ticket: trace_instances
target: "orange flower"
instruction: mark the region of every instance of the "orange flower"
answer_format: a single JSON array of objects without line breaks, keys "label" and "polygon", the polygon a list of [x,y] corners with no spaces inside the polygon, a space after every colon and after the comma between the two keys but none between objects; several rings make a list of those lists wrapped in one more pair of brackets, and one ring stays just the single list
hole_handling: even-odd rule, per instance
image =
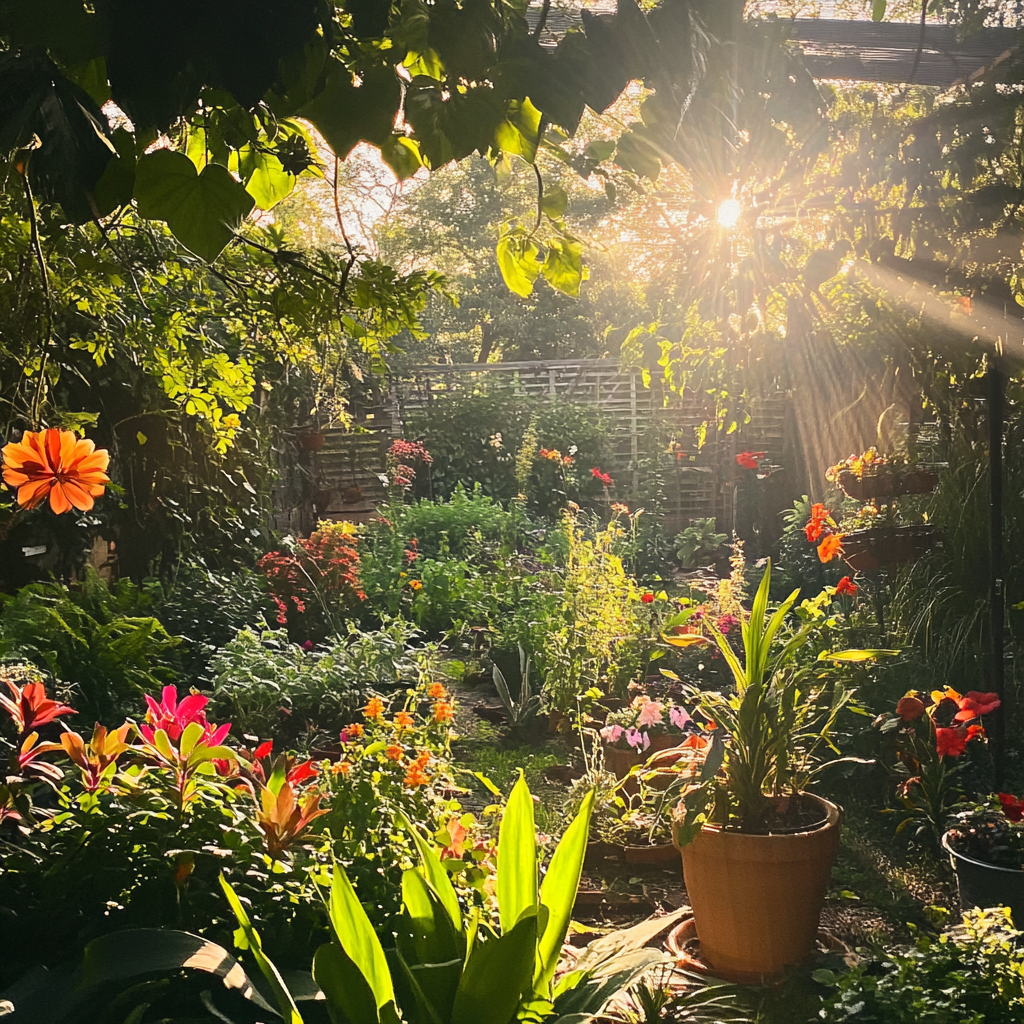
[{"label": "orange flower", "polygon": [[414,720],[412,715],[403,710],[398,713],[395,718],[394,724],[397,729],[403,729],[408,728],[414,725]]},{"label": "orange flower", "polygon": [[433,718],[435,723],[444,723],[450,721],[453,716],[453,707],[451,703],[447,701],[439,701],[434,705],[433,712]]},{"label": "orange flower", "polygon": [[347,726],[345,730],[350,738],[359,738],[363,736],[364,732],[364,727],[359,723],[354,723],[348,726]]},{"label": "orange flower", "polygon": [[811,517],[804,528],[806,537],[809,543],[814,543],[818,541],[824,531],[825,524],[829,518],[829,514],[822,503],[815,503],[811,509]]},{"label": "orange flower", "polygon": [[109,453],[103,449],[97,450],[93,441],[77,438],[74,432],[52,428],[38,433],[26,431],[20,442],[11,442],[2,449],[4,483],[17,490],[17,501],[27,509],[34,508],[48,496],[52,512],[59,514],[69,511],[74,507],[82,511],[93,509],[95,498],[101,496],[109,479],[106,473],[109,463]]},{"label": "orange flower", "polygon": [[388,759],[399,763],[402,760],[404,751],[400,745],[392,744],[385,749],[385,755]]},{"label": "orange flower", "polygon": [[416,764],[423,768],[430,762],[431,755],[429,750],[424,749],[419,751],[415,761]]},{"label": "orange flower", "polygon": [[331,768],[332,775],[348,775],[351,771],[352,766],[348,761],[340,761],[333,764]]},{"label": "orange flower", "polygon": [[363,710],[364,715],[369,718],[378,719],[382,717],[385,709],[382,700],[376,697],[372,697]]},{"label": "orange flower", "polygon": [[423,586],[422,581],[415,579],[409,581],[409,585],[412,590],[416,591],[420,590]]},{"label": "orange flower", "polygon": [[446,697],[446,692],[444,686],[440,683],[434,682],[429,688],[427,694],[430,699],[439,700]]},{"label": "orange flower", "polygon": [[430,780],[428,775],[422,769],[417,762],[413,762],[408,768],[404,780],[405,785],[414,787],[428,784]]},{"label": "orange flower", "polygon": [[843,551],[842,544],[843,534],[828,534],[822,540],[817,549],[819,559],[823,563],[827,563],[837,556],[841,556]]}]

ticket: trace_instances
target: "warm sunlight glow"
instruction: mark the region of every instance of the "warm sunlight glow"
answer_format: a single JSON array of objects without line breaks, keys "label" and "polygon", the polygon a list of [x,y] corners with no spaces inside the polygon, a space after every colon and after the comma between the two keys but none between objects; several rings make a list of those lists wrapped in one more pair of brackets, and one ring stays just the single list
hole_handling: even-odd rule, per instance
[{"label": "warm sunlight glow", "polygon": [[742,210],[740,203],[735,199],[727,199],[720,204],[718,208],[716,217],[718,225],[723,228],[728,229],[735,227],[740,217]]}]

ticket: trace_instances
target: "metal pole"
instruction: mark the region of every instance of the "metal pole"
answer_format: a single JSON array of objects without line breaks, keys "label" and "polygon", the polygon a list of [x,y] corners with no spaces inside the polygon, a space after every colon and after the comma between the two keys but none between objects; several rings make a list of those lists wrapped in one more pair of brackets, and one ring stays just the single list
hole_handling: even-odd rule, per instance
[{"label": "metal pole", "polygon": [[1005,372],[998,354],[990,359],[987,371],[990,486],[990,688],[1000,699],[1001,707],[992,717],[988,731],[992,751],[995,787],[999,789],[1003,785],[1005,765],[1005,723],[1007,714],[1004,673],[1004,627],[1005,591],[1003,577],[1003,443],[1005,412],[1006,382]]}]

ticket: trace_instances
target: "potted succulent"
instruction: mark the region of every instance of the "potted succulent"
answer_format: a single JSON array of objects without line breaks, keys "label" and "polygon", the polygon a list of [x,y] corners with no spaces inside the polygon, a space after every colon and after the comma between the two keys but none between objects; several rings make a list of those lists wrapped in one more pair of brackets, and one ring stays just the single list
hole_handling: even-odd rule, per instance
[{"label": "potted succulent", "polygon": [[1024,921],[1024,801],[1006,793],[991,795],[981,803],[962,809],[950,817],[948,829],[942,837],[942,847],[949,855],[957,878],[962,909],[1008,906],[1015,923]]},{"label": "potted succulent", "polygon": [[769,616],[768,603],[771,569],[770,561],[742,630],[744,657],[742,662],[723,635],[709,623],[709,630],[733,675],[734,693],[691,691],[697,709],[716,727],[699,784],[690,787],[676,811],[673,837],[682,854],[685,882],[703,958],[717,975],[733,981],[755,983],[805,959],[813,950],[820,914],[839,842],[840,808],[806,790],[812,778],[834,761],[819,762],[820,751],[835,748],[830,737],[838,716],[854,694],[822,671],[822,661],[866,660],[883,652],[823,652],[816,663],[798,665],[794,657],[814,628],[811,621],[782,638],[781,631],[800,591],[795,591]]}]

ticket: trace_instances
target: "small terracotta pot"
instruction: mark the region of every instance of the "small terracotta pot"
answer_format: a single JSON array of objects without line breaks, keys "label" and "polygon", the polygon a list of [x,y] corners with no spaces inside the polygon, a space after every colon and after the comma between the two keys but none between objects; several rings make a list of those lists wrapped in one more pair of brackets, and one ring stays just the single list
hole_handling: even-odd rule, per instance
[{"label": "small terracotta pot", "polygon": [[321,433],[307,433],[299,436],[299,444],[302,449],[310,451],[319,451],[324,447],[325,441],[325,436]]},{"label": "small terracotta pot", "polygon": [[840,810],[833,803],[807,793],[802,797],[821,806],[822,826],[794,834],[751,835],[709,824],[681,851],[686,892],[693,910],[702,957],[718,976],[737,983],[758,984],[805,960],[812,953],[832,867],[839,846]]},{"label": "small terracotta pot", "polygon": [[641,756],[633,749],[625,750],[605,744],[604,749],[604,761],[606,769],[620,779],[625,777],[633,767],[641,764]]}]

